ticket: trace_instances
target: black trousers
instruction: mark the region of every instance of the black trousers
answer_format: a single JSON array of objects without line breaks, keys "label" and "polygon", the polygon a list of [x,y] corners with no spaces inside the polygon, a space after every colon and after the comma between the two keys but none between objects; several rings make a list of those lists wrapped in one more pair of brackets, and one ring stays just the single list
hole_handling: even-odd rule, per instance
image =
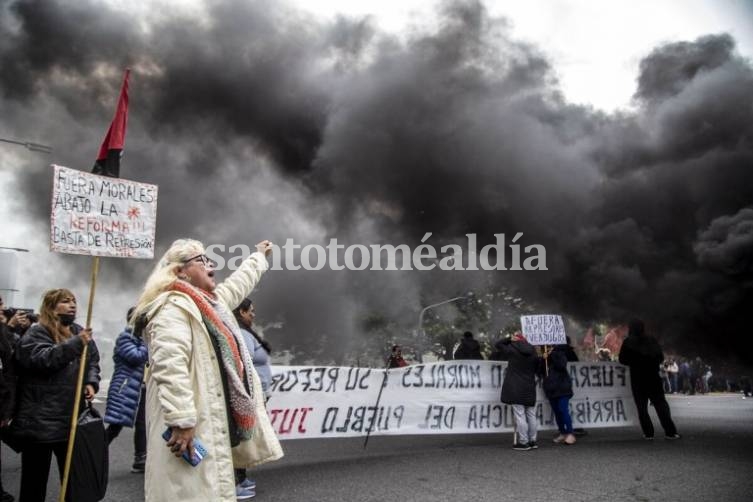
[{"label": "black trousers", "polygon": [[54,453],[56,458],[61,482],[63,474],[68,441],[50,443],[38,443],[26,445],[21,454],[21,478],[19,502],[45,502],[48,478],[51,464],[51,457]]},{"label": "black trousers", "polygon": [[677,430],[671,416],[669,405],[666,400],[663,387],[662,380],[657,375],[650,378],[631,378],[631,386],[637,409],[639,421],[644,435],[650,437],[654,437],[654,427],[648,411],[648,401],[652,403],[666,435],[671,436],[677,433]]}]

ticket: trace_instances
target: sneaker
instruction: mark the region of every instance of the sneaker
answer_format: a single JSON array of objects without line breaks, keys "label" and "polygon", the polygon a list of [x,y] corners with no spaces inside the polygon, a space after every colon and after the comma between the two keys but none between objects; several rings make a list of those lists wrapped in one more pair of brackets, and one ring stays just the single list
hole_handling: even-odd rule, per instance
[{"label": "sneaker", "polygon": [[538,449],[538,446],[536,441],[529,441],[528,446],[529,444],[530,449]]},{"label": "sneaker", "polygon": [[132,464],[131,473],[144,473],[145,469],[146,455],[136,455],[134,458],[134,463]]},{"label": "sneaker", "polygon": [[681,436],[677,433],[676,433],[672,435],[666,435],[665,438],[667,440],[676,440],[681,438]]},{"label": "sneaker", "polygon": [[553,442],[558,444],[564,442],[565,439],[565,435],[561,434],[555,438],[554,437]]},{"label": "sneaker", "polygon": [[4,491],[0,490],[0,502],[14,502],[15,499],[11,494]]},{"label": "sneaker", "polygon": [[567,434],[564,439],[564,444],[568,445],[572,445],[576,443],[576,437],[573,435],[575,434]]},{"label": "sneaker", "polygon": [[532,449],[530,445],[527,443],[516,443],[512,446],[514,450],[525,451]]},{"label": "sneaker", "polygon": [[238,486],[248,489],[255,489],[256,485],[255,481],[249,478],[247,478],[237,485]]},{"label": "sneaker", "polygon": [[654,436],[649,436],[645,435],[643,436],[644,440],[653,440],[654,438]]},{"label": "sneaker", "polygon": [[251,489],[243,488],[239,486],[236,486],[236,497],[238,501],[249,500],[255,497],[255,491]]}]

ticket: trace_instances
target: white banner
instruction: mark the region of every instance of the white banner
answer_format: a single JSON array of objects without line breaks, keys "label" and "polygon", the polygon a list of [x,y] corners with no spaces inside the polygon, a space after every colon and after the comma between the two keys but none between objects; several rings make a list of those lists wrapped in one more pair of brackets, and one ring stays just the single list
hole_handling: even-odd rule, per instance
[{"label": "white banner", "polygon": [[528,342],[533,345],[551,345],[566,344],[566,336],[563,321],[561,315],[525,315],[521,317],[521,323],[522,333]]},{"label": "white banner", "polygon": [[[499,402],[506,363],[494,361],[452,361],[427,364],[418,364],[389,370],[345,367],[273,366],[272,396],[267,406],[274,427],[280,439],[319,438],[364,436],[370,428],[373,435],[488,433],[513,432],[512,407]],[[602,427],[625,426],[635,423],[635,414],[629,382],[628,368],[617,363],[600,362],[596,363],[569,363],[569,370],[573,380],[574,397],[570,402],[573,427]],[[556,429],[554,416],[539,384],[537,391],[537,413],[540,430]],[[375,402],[386,373],[387,377],[378,407]]]},{"label": "white banner", "polygon": [[153,258],[155,239],[158,187],[154,185],[97,175],[54,165],[51,219],[51,250],[65,253],[112,257]]}]

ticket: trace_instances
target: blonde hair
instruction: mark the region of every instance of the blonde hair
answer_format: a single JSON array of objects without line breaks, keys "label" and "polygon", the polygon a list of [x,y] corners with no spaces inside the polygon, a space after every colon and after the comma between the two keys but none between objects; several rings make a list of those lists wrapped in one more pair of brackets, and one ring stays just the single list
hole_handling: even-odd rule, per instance
[{"label": "blonde hair", "polygon": [[177,278],[178,270],[185,265],[186,260],[193,257],[205,253],[205,248],[201,242],[191,239],[177,239],[159,260],[146,282],[142,292],[136,304],[135,310],[131,318],[131,323],[148,310],[150,303],[173,284]]},{"label": "blonde hair", "polygon": [[68,289],[61,288],[47,291],[43,294],[42,303],[39,310],[39,324],[46,328],[57,344],[73,336],[70,328],[66,327],[61,324],[58,316],[55,311],[58,304],[64,299],[69,297],[75,299],[75,295]]}]

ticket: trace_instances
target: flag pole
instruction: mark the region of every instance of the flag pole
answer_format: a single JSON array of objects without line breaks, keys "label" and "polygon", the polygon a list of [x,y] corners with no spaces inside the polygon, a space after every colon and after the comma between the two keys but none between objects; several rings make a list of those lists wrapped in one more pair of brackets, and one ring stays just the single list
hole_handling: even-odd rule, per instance
[{"label": "flag pole", "polygon": [[[65,498],[70,474],[71,463],[79,416],[78,410],[80,402],[88,349],[88,344],[85,344],[81,355],[73,408],[70,431],[68,441],[63,477],[60,491],[59,502],[65,502]],[[91,322],[96,283],[100,260],[99,256],[95,256],[92,261],[91,282],[85,328],[88,329],[91,327]]]},{"label": "flag pole", "polygon": [[[384,371],[383,369],[384,374],[374,407],[375,408],[374,415],[375,420],[378,422],[377,414],[379,409],[379,405],[384,387],[386,386],[388,375],[388,371],[390,363],[390,358],[388,358]],[[371,425],[367,428],[367,432],[363,446],[364,449],[366,449],[370,436],[372,428],[374,428],[374,422],[373,419]]]}]

